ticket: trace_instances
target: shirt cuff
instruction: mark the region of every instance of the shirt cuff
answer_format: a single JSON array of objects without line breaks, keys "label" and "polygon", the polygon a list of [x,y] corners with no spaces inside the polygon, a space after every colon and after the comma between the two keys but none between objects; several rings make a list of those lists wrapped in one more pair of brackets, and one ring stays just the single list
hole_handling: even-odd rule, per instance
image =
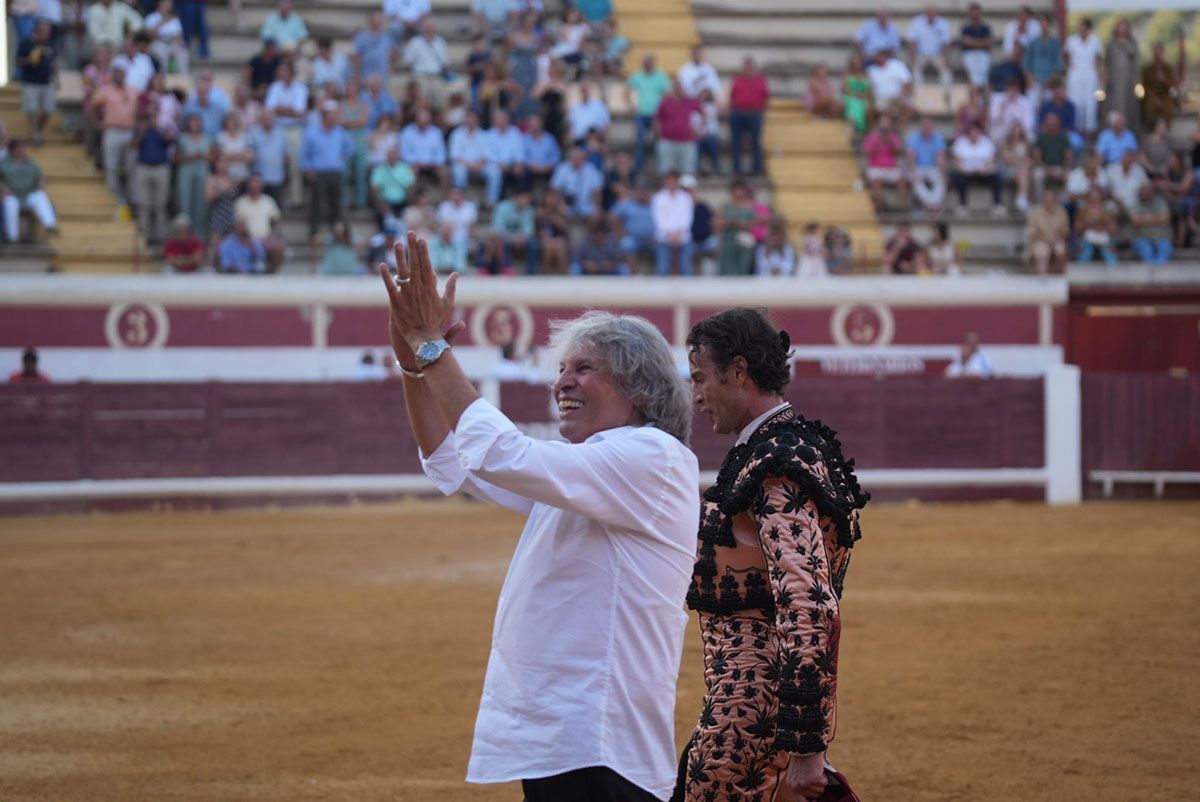
[{"label": "shirt cuff", "polygon": [[451,495],[459,491],[468,478],[467,473],[459,463],[455,446],[455,434],[451,431],[432,454],[427,456],[419,451],[422,469],[426,475],[443,495]]},{"label": "shirt cuff", "polygon": [[490,451],[501,436],[510,432],[518,431],[516,426],[498,409],[483,399],[477,399],[461,415],[455,430],[454,440],[459,464],[462,470],[472,472],[481,469]]}]

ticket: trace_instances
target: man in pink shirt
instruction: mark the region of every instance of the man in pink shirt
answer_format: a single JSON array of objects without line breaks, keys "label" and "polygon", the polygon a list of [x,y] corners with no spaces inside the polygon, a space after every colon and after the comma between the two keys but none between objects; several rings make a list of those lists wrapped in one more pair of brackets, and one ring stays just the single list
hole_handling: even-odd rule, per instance
[{"label": "man in pink shirt", "polygon": [[129,147],[133,136],[138,95],[137,90],[126,84],[124,67],[114,63],[110,83],[99,88],[91,96],[88,110],[102,130],[102,159],[108,188],[124,203],[127,197],[122,182],[122,167],[126,176],[132,176],[135,160],[133,150]]},{"label": "man in pink shirt", "polygon": [[658,175],[665,175],[673,171],[685,175],[694,174],[697,166],[697,126],[702,120],[702,109],[699,102],[685,94],[680,81],[676,78],[669,93],[663,97],[655,117],[655,127],[657,136],[656,155]]},{"label": "man in pink shirt", "polygon": [[894,129],[891,116],[885,113],[879,116],[876,128],[864,139],[862,147],[867,159],[866,174],[869,182],[871,198],[877,212],[884,209],[883,192],[884,185],[896,187],[898,204],[906,209],[908,205],[908,183],[901,166],[900,161],[904,153],[904,147],[901,139]]},{"label": "man in pink shirt", "polygon": [[761,138],[764,113],[769,100],[769,88],[764,75],[758,69],[754,58],[747,56],[743,61],[742,68],[732,81],[730,92],[730,115],[729,122],[734,173],[743,176],[742,163],[743,139],[749,137],[752,156],[751,175],[761,175],[764,171]]}]

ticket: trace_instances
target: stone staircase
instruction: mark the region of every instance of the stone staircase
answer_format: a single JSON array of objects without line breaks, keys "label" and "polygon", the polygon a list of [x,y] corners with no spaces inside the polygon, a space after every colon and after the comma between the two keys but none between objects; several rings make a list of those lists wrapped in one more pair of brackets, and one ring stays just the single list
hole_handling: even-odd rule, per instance
[{"label": "stone staircase", "polygon": [[[30,155],[40,166],[45,177],[46,189],[58,213],[60,235],[50,241],[39,231],[40,242],[33,244],[11,244],[0,246],[0,254],[6,270],[47,270],[93,273],[127,273],[147,268],[148,250],[133,221],[121,219],[118,213],[118,202],[104,183],[102,172],[96,169],[80,144],[58,133],[61,119],[57,113],[48,123],[45,144],[39,148],[30,148]],[[20,88],[14,84],[0,89],[0,116],[11,136],[24,137],[27,132],[25,119],[20,111]],[[59,105],[72,103],[69,95]]]}]

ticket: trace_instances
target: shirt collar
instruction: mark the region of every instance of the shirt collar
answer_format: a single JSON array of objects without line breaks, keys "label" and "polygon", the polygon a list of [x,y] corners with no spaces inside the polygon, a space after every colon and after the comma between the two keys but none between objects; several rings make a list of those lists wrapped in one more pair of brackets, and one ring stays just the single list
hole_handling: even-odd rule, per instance
[{"label": "shirt collar", "polygon": [[631,425],[627,425],[597,432],[585,439],[584,443],[589,443],[600,442],[606,439],[623,435],[636,430],[645,426],[649,426],[651,424],[644,424],[637,426]]},{"label": "shirt collar", "polygon": [[741,445],[747,442],[752,435],[770,418],[776,414],[789,406],[789,402],[783,401],[765,412],[750,423],[740,432],[735,445]]}]

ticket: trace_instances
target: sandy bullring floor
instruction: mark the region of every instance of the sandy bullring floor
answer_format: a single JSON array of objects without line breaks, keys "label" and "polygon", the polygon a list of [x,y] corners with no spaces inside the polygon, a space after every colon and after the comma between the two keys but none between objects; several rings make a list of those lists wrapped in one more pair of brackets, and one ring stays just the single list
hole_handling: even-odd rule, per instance
[{"label": "sandy bullring floor", "polygon": [[[0,800],[144,800],[520,800],[517,787],[469,787],[463,780],[496,597],[521,521],[480,506],[454,502],[335,509],[0,519]],[[869,802],[934,802],[938,800],[1168,800],[1197,799],[1196,745],[1200,742],[1200,505],[1096,504],[1071,510],[1025,505],[872,507],[847,580],[841,672],[840,733],[831,756]],[[679,688],[678,737],[686,737],[701,693],[699,658],[694,632],[690,634]]]}]

